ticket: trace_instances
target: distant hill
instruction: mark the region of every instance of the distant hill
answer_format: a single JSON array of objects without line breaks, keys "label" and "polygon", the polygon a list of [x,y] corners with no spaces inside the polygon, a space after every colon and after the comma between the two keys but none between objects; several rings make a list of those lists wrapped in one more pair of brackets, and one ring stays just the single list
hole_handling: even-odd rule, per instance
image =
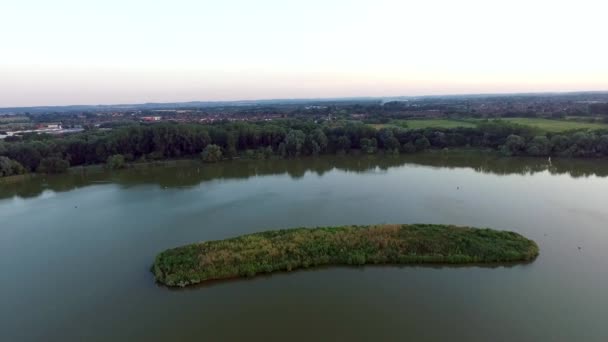
[{"label": "distant hill", "polygon": [[407,96],[379,97],[322,98],[249,100],[235,101],[201,101],[158,103],[125,104],[97,105],[38,106],[24,107],[10,107],[0,108],[0,115],[21,114],[25,113],[40,114],[58,112],[64,113],[75,112],[98,112],[152,110],[191,109],[202,108],[233,107],[246,107],[288,105],[297,106],[321,104],[325,105],[332,104],[367,103],[372,102],[384,103],[396,101],[403,101],[427,99],[474,99],[510,97],[517,98],[528,98],[532,97],[558,99],[574,101],[601,102],[608,102],[608,91],[588,91],[586,92],[548,93],[521,93],[499,94],[479,94],[445,95]]}]

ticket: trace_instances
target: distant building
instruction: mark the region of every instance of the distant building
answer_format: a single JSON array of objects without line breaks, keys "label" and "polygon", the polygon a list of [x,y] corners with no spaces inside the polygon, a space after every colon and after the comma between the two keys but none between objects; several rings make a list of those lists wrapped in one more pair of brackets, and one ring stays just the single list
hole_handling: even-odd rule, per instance
[{"label": "distant building", "polygon": [[143,116],[145,117],[141,117],[141,120],[146,122],[150,122],[161,121],[162,117],[160,116]]},{"label": "distant building", "polygon": [[62,128],[62,127],[61,123],[42,123],[44,124],[39,124],[37,127],[37,129],[42,130],[61,130]]}]

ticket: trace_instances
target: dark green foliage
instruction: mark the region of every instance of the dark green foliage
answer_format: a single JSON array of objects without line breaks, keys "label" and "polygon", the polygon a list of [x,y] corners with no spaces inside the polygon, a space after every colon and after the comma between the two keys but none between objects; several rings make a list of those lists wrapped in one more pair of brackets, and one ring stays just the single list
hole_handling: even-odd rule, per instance
[{"label": "dark green foliage", "polygon": [[570,140],[567,136],[561,135],[555,135],[551,137],[550,142],[552,146],[552,150],[555,155],[562,155],[569,149],[571,145],[571,141]]},{"label": "dark green foliage", "polygon": [[429,139],[424,136],[415,140],[414,145],[417,151],[422,151],[428,149],[431,145]]},{"label": "dark green foliage", "polygon": [[327,137],[324,132],[320,129],[315,129],[305,137],[304,148],[305,149],[304,153],[311,155],[318,155],[326,151],[328,145],[328,141]]},{"label": "dark green foliage", "polygon": [[361,150],[366,153],[368,154],[372,154],[376,153],[377,149],[377,140],[374,138],[369,139],[367,138],[362,138],[360,141]]},{"label": "dark green foliage", "polygon": [[608,135],[601,135],[598,140],[597,148],[598,152],[602,154],[603,155],[608,155]]},{"label": "dark green foliage", "polygon": [[6,149],[6,156],[11,159],[18,161],[22,165],[29,171],[31,172],[35,171],[38,167],[42,158],[41,153],[36,147],[41,146],[37,142],[27,143],[17,142],[13,144],[7,144]]},{"label": "dark green foliage", "polygon": [[398,151],[400,147],[400,143],[398,139],[396,138],[393,130],[385,128],[386,129],[381,129],[378,133],[379,141],[380,141],[383,148],[388,151],[393,151],[397,150]]},{"label": "dark green foliage", "polygon": [[211,163],[220,161],[222,157],[222,153],[221,149],[218,145],[212,144],[208,145],[207,145],[201,154],[201,157],[204,162],[209,162]]},{"label": "dark green foliage", "polygon": [[290,130],[285,139],[285,145],[286,151],[289,156],[298,156],[300,155],[305,142],[306,136],[304,132],[300,130]]},{"label": "dark green foliage", "polygon": [[70,165],[69,162],[63,159],[55,157],[48,157],[50,158],[45,158],[41,160],[37,170],[37,172],[50,174],[55,173],[61,173],[66,172]]},{"label": "dark green foliage", "polygon": [[19,163],[29,172],[37,171],[43,158],[56,158],[64,160],[72,166],[106,163],[110,156],[122,154],[126,161],[159,160],[202,157],[206,162],[246,155],[248,150],[251,158],[266,159],[273,155],[288,157],[348,152],[353,149],[368,153],[382,151],[393,153],[460,147],[467,147],[500,150],[507,155],[520,155],[582,157],[608,157],[608,137],[606,131],[574,131],[559,133],[540,133],[529,127],[498,120],[481,122],[477,127],[410,129],[391,127],[378,130],[365,124],[346,122],[321,124],[306,120],[279,120],[271,122],[219,122],[207,125],[162,123],[150,125],[137,125],[119,126],[109,131],[93,130],[74,135],[41,137],[37,136],[19,138],[15,141],[3,141],[0,145],[0,156],[4,156]]},{"label": "dark green foliage", "polygon": [[351,142],[351,141],[348,136],[340,136],[337,141],[338,151],[342,152],[346,152],[350,151],[351,147],[352,147]]},{"label": "dark green foliage", "polygon": [[412,153],[416,152],[416,148],[413,143],[409,142],[408,142],[404,144],[403,143],[402,151],[405,153]]},{"label": "dark green foliage", "polygon": [[501,147],[501,151],[504,155],[509,156],[519,155],[522,154],[526,146],[525,139],[518,135],[512,134],[507,137],[504,145]]},{"label": "dark green foliage", "polygon": [[106,167],[109,169],[121,169],[125,167],[125,160],[124,156],[120,154],[109,156],[106,163]]},{"label": "dark green foliage", "polygon": [[451,264],[517,262],[533,260],[538,254],[538,246],[532,241],[512,232],[441,225],[378,225],[366,226],[325,227],[312,229],[302,228],[262,232],[225,240],[204,242],[167,250],[157,255],[152,269],[158,282],[171,286],[184,286],[209,280],[230,278],[279,271],[288,271],[296,269],[324,265],[402,264],[421,263],[446,263]]},{"label": "dark green foliage", "polygon": [[552,149],[551,141],[545,136],[535,136],[530,142],[527,147],[526,151],[528,155],[535,156],[546,156],[550,154]]},{"label": "dark green foliage", "polygon": [[0,156],[0,177],[5,177],[22,174],[26,172],[25,168],[18,162],[3,156]]}]

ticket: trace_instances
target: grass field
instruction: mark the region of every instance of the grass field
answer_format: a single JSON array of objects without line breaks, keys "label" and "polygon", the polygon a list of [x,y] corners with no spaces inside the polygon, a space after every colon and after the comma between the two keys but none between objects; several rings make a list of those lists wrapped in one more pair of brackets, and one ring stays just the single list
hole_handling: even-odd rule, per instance
[{"label": "grass field", "polygon": [[477,124],[465,121],[445,119],[413,119],[411,120],[405,120],[407,127],[411,129],[434,128],[445,128],[468,127],[475,127]]},{"label": "grass field", "polygon": [[[476,123],[458,120],[444,119],[411,119],[409,120],[395,120],[387,124],[372,124],[372,126],[377,129],[388,127],[403,127],[406,125],[408,129],[440,128],[472,127],[476,127]],[[405,125],[402,126],[401,123],[404,123]]]},{"label": "grass field", "polygon": [[535,127],[547,132],[561,132],[569,130],[578,129],[608,129],[608,124],[598,122],[596,123],[584,122],[569,120],[556,120],[537,118],[504,118],[502,120],[524,125]]},{"label": "grass field", "polygon": [[[527,126],[535,127],[545,132],[562,132],[570,130],[583,129],[608,129],[608,124],[599,122],[586,122],[570,120],[557,120],[538,118],[502,118],[501,120]],[[477,119],[458,120],[448,119],[412,119],[410,120],[394,120],[387,124],[372,124],[371,126],[377,129],[388,127],[406,127],[409,129],[441,128],[472,127],[476,127],[475,121],[480,121]],[[406,125],[401,125],[402,122]]]}]

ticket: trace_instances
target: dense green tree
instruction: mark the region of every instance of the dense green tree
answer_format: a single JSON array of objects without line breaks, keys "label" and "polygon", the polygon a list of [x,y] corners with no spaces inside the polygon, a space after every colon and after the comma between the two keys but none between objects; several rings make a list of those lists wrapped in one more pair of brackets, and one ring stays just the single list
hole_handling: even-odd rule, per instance
[{"label": "dense green tree", "polygon": [[255,158],[260,160],[267,159],[271,158],[273,154],[273,150],[271,146],[267,146],[265,147],[259,147],[257,150],[255,154]]},{"label": "dense green tree", "polygon": [[220,161],[222,157],[222,151],[221,149],[218,145],[212,144],[208,145],[207,145],[201,154],[201,157],[204,162],[208,162],[211,163]]},{"label": "dense green tree", "polygon": [[316,123],[311,120],[282,119],[270,122],[235,122],[221,121],[206,125],[166,123],[143,125],[134,124],[114,126],[108,131],[92,130],[77,134],[64,136],[26,136],[0,141],[0,156],[4,156],[19,163],[29,171],[37,171],[43,159],[54,158],[67,161],[72,166],[105,163],[110,156],[120,154],[124,156],[125,161],[146,160],[160,160],[170,158],[192,158],[200,155],[210,145],[217,146],[222,155],[230,158],[242,154],[261,159],[275,154],[281,157],[341,152],[359,148],[365,153],[379,150],[411,152],[433,148],[456,147],[473,147],[499,149],[509,155],[547,155],[585,157],[608,156],[607,131],[581,131],[556,134],[544,134],[526,127],[499,121],[482,122],[478,127],[464,128],[415,130],[391,127],[377,130],[367,125],[343,121],[333,121],[329,123]]},{"label": "dense green tree", "polygon": [[570,140],[567,136],[561,135],[555,135],[551,137],[550,141],[552,146],[552,150],[554,154],[560,155],[567,151],[571,145],[571,141]]},{"label": "dense green tree", "polygon": [[300,130],[290,130],[285,138],[285,145],[286,151],[289,156],[299,156],[301,152],[305,142],[306,136],[304,132]]},{"label": "dense green tree", "polygon": [[310,154],[317,155],[326,151],[328,144],[328,139],[324,132],[320,129],[316,129],[306,136],[305,145],[306,150]]},{"label": "dense green tree", "polygon": [[574,144],[571,148],[571,153],[573,156],[584,157],[590,157],[595,155],[595,145],[594,136],[586,132],[578,132],[573,135],[571,139]]},{"label": "dense green tree", "polygon": [[278,147],[277,151],[278,155],[284,158],[287,157],[287,150],[285,142],[281,142]]},{"label": "dense green tree", "polygon": [[603,155],[606,156],[608,156],[608,135],[604,134],[599,137],[597,145],[597,151]]},{"label": "dense green tree", "polygon": [[126,165],[124,156],[121,154],[116,154],[107,158],[106,167],[109,169],[121,169],[125,167]]},{"label": "dense green tree", "polygon": [[361,150],[368,154],[371,154],[376,153],[377,149],[377,140],[374,138],[362,138],[360,141]]},{"label": "dense green tree", "polygon": [[41,160],[36,172],[43,173],[61,173],[66,172],[70,165],[68,161],[60,158],[54,157],[49,157]]},{"label": "dense green tree", "polygon": [[550,154],[552,149],[551,143],[547,137],[543,135],[544,136],[536,136],[527,144],[526,149],[527,154],[534,156],[546,156]]},{"label": "dense green tree", "polygon": [[407,154],[416,152],[416,148],[412,142],[408,142],[402,145],[402,151]]},{"label": "dense green tree", "polygon": [[22,174],[26,172],[25,168],[18,162],[14,160],[9,159],[9,158],[4,156],[0,156],[0,177],[4,177]]},{"label": "dense green tree", "polygon": [[507,138],[504,145],[501,148],[501,152],[505,155],[510,156],[517,155],[521,154],[524,150],[526,146],[525,140],[518,135],[510,134]]},{"label": "dense green tree", "polygon": [[35,171],[38,167],[39,164],[42,157],[39,151],[34,148],[33,145],[26,143],[19,142],[14,146],[10,146],[13,147],[8,149],[7,156],[12,159],[18,161],[22,165],[29,171]]},{"label": "dense green tree", "polygon": [[383,148],[390,151],[394,151],[399,149],[401,145],[400,144],[399,140],[395,137],[393,130],[385,128],[382,128],[378,133],[379,140]]},{"label": "dense green tree", "polygon": [[349,152],[351,148],[351,141],[349,137],[345,135],[339,137],[337,143],[338,151],[343,152]]},{"label": "dense green tree", "polygon": [[417,138],[414,143],[415,146],[417,151],[422,151],[428,149],[431,145],[429,141],[426,137],[422,136],[424,137]]}]

